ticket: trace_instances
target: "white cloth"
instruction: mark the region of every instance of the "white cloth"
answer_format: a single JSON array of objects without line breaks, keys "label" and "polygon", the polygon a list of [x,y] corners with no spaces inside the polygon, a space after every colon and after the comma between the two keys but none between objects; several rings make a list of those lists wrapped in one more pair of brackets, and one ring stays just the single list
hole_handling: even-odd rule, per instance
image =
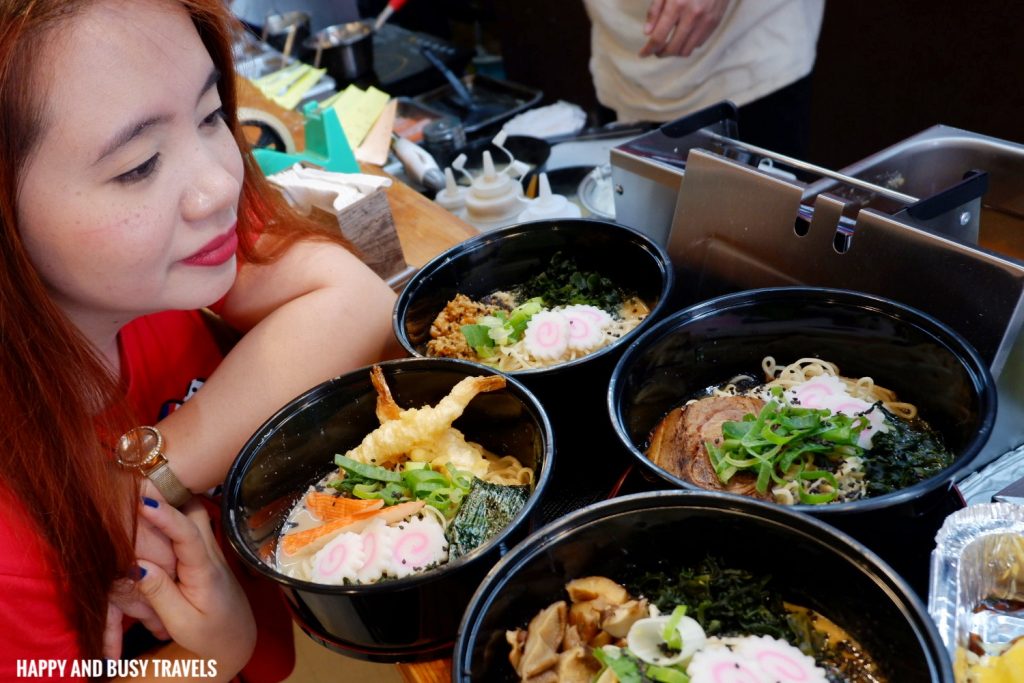
[{"label": "white cloth", "polygon": [[540,138],[547,138],[563,135],[572,135],[578,133],[586,125],[586,114],[582,108],[576,105],[561,100],[553,104],[528,110],[514,117],[504,124],[502,130],[510,135],[522,135]]},{"label": "white cloth", "polygon": [[599,102],[616,111],[620,121],[670,121],[728,98],[740,107],[790,84],[811,73],[816,55],[816,46],[824,11],[824,0],[732,0],[721,21],[705,43],[688,57],[639,57],[638,53],[648,39],[643,31],[649,0],[584,0],[592,23],[590,68]]}]

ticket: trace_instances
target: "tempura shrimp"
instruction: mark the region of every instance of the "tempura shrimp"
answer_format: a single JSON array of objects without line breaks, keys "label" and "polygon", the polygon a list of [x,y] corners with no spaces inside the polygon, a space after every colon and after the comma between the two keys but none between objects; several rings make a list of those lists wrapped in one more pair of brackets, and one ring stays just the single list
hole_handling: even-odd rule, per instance
[{"label": "tempura shrimp", "polygon": [[[406,453],[423,441],[433,439],[449,427],[461,415],[468,404],[477,394],[502,388],[507,384],[503,376],[466,377],[455,385],[450,392],[435,405],[401,411],[397,419],[389,419],[363,439],[359,445],[344,455],[361,462],[383,465]],[[379,395],[378,406],[378,418],[382,412],[385,416],[391,413],[385,402],[385,409],[380,409],[381,401]]]},{"label": "tempura shrimp", "polygon": [[381,368],[375,365],[371,371],[371,381],[378,395],[376,403],[376,415],[379,421],[383,424],[388,421],[399,419],[402,410],[394,400]]}]

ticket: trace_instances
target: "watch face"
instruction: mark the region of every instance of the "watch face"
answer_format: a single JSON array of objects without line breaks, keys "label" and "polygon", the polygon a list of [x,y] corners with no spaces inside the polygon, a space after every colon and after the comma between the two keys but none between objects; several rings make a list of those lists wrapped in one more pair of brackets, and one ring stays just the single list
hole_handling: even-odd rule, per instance
[{"label": "watch face", "polygon": [[162,444],[162,440],[159,434],[153,427],[141,427],[130,430],[118,440],[117,455],[118,461],[122,466],[140,468],[150,462],[159,455]]}]

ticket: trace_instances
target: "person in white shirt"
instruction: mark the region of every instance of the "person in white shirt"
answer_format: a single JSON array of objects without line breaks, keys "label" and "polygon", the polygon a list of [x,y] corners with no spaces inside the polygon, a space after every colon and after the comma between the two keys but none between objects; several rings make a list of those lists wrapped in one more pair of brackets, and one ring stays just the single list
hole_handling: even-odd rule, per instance
[{"label": "person in white shirt", "polygon": [[723,100],[731,100],[740,108],[739,131],[741,139],[793,156],[806,156],[810,102],[810,75],[815,62],[817,41],[824,13],[824,0],[652,0],[648,3],[622,0],[584,0],[592,24],[590,68],[599,102],[614,111],[620,121],[669,122]]}]

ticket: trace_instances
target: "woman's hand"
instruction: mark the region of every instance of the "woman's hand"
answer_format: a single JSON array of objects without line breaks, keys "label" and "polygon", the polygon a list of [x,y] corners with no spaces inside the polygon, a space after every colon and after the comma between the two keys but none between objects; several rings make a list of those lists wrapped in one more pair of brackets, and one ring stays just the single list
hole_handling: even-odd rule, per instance
[{"label": "woman's hand", "polygon": [[[104,656],[111,659],[120,659],[123,633],[123,617],[128,616],[138,620],[158,639],[166,640],[170,638],[160,619],[152,608],[135,589],[136,577],[124,578],[115,582],[109,597],[106,631],[104,635]],[[140,515],[137,520],[135,539],[135,554],[137,559],[143,559],[158,565],[172,578],[176,578],[177,561],[171,540]],[[142,490],[143,502],[162,500],[155,486],[148,480],[144,480]]]},{"label": "woman's hand", "polygon": [[644,31],[649,40],[639,52],[640,57],[655,55],[659,57],[675,56],[688,57],[697,48],[703,45],[722,20],[729,0],[652,0],[648,10]]},{"label": "woman's hand", "polygon": [[149,559],[139,558],[135,589],[163,630],[163,635],[198,657],[217,660],[219,673],[231,674],[240,670],[252,654],[256,637],[255,623],[244,593],[233,577],[213,536],[209,518],[200,503],[195,500],[185,503],[180,512],[155,495],[140,506],[140,522],[144,520],[171,542],[176,560],[176,578],[165,567]]}]

